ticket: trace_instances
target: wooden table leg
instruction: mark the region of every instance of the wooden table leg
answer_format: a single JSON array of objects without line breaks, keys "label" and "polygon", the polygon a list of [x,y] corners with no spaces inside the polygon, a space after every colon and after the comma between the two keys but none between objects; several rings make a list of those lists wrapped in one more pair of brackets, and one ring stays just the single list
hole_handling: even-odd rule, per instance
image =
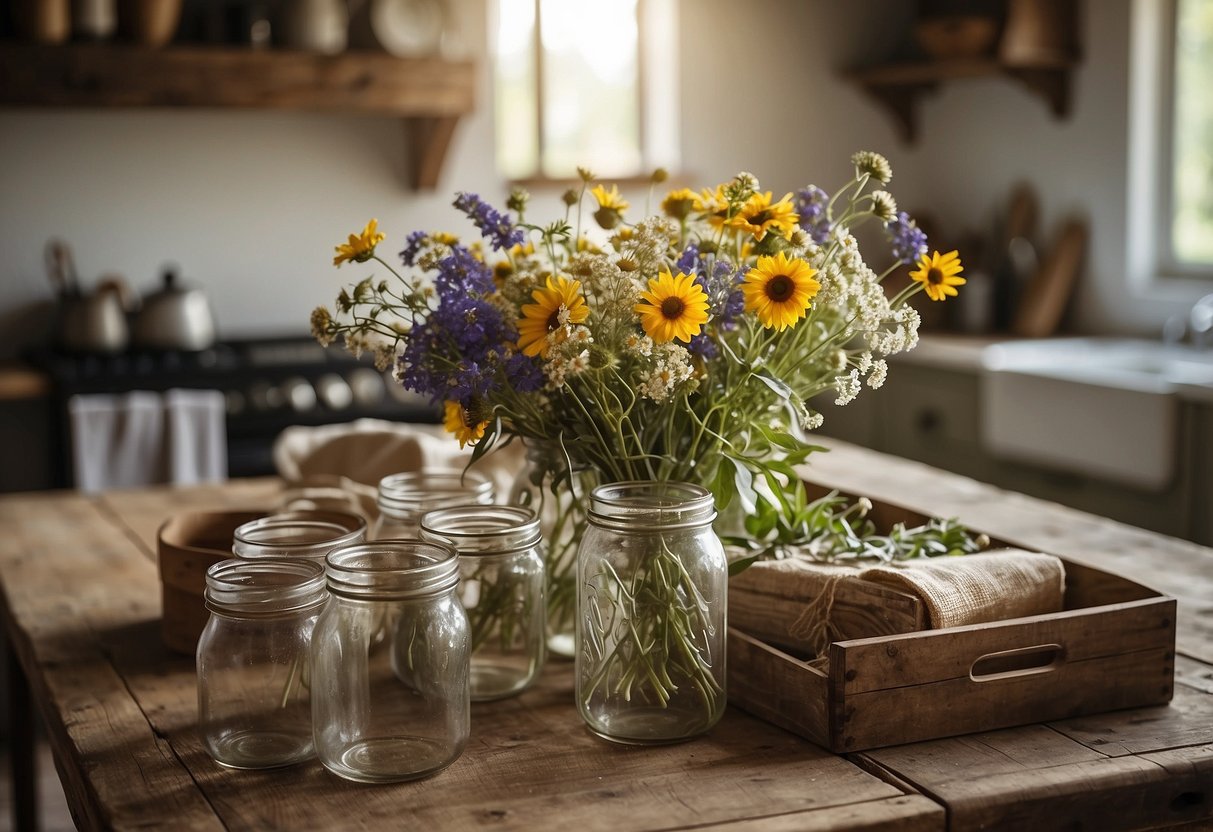
[{"label": "wooden table leg", "polygon": [[37,772],[35,756],[35,719],[28,680],[13,650],[6,644],[8,708],[13,818],[13,829],[19,832],[34,832],[38,829],[37,806]]}]

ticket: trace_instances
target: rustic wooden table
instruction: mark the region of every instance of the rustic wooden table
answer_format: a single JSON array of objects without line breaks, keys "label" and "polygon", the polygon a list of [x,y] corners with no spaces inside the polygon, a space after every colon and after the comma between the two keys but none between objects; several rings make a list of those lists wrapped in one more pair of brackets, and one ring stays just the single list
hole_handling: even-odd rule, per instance
[{"label": "rustic wooden table", "polygon": [[32,685],[32,703],[45,720],[73,815],[82,828],[249,829],[456,828],[711,829],[1134,829],[1213,821],[1213,551],[991,488],[915,464],[832,442],[833,452],[816,456],[810,470],[817,482],[965,520],[977,528],[1127,575],[1180,598],[1176,697],[1171,705],[911,745],[840,757],[732,708],[708,737],[677,746],[641,749],[609,745],[584,731],[573,705],[570,665],[550,664],[539,686],[516,699],[474,706],[472,738],[463,756],[448,770],[429,780],[395,786],[362,786],[341,781],[314,763],[260,774],[222,769],[209,760],[197,737],[193,661],[168,653],[158,641],[159,592],[154,559],[156,530],[165,517],[182,510],[272,505],[276,482],[263,480],[192,489],[153,489],[86,497],[74,494],[23,495],[0,498],[0,573],[3,621],[21,674]]}]

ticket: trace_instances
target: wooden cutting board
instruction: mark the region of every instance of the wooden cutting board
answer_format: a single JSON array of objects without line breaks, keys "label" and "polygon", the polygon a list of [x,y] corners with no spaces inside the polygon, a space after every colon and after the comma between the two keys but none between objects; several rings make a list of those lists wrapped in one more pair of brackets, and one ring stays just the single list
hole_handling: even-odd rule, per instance
[{"label": "wooden cutting board", "polygon": [[1050,336],[1057,330],[1079,274],[1086,248],[1088,233],[1085,221],[1071,218],[1065,224],[1040,267],[1024,289],[1012,326],[1013,333],[1021,337],[1040,338]]}]

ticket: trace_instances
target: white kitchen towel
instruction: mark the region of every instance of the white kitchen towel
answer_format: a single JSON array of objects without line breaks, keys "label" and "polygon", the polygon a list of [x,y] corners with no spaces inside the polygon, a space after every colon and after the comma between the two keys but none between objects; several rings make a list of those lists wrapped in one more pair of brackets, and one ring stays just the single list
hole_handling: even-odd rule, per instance
[{"label": "white kitchen towel", "polygon": [[226,479],[226,439],[223,395],[217,391],[174,391],[164,394],[140,390],[123,394],[93,394],[73,396],[68,402],[71,430],[74,479],[77,489],[88,492],[165,483],[185,484]]},{"label": "white kitchen towel", "polygon": [[165,451],[167,464],[167,481],[176,484],[193,484],[205,482],[221,482],[227,479],[226,402],[223,393],[217,390],[171,389],[163,395],[167,427]]}]

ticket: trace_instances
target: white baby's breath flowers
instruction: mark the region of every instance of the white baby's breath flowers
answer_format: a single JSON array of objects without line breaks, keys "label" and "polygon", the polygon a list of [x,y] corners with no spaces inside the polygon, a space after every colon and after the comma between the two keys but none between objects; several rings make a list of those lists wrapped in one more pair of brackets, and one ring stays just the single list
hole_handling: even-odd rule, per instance
[{"label": "white baby's breath flowers", "polygon": [[852,369],[849,374],[837,376],[834,380],[833,386],[838,394],[834,404],[841,406],[847,405],[857,397],[862,388],[857,370]]},{"label": "white baby's breath flowers", "polygon": [[888,366],[885,360],[881,359],[873,362],[870,374],[867,379],[868,386],[872,389],[879,389],[884,383],[887,377]]},{"label": "white baby's breath flowers", "polygon": [[624,343],[625,349],[630,353],[643,357],[647,357],[651,355],[654,343],[649,336],[632,333],[627,336]]},{"label": "white baby's breath flowers", "polygon": [[652,367],[642,376],[638,391],[642,396],[659,403],[667,400],[682,384],[690,379],[693,373],[689,352],[683,347],[671,342],[654,346],[652,350]]}]

